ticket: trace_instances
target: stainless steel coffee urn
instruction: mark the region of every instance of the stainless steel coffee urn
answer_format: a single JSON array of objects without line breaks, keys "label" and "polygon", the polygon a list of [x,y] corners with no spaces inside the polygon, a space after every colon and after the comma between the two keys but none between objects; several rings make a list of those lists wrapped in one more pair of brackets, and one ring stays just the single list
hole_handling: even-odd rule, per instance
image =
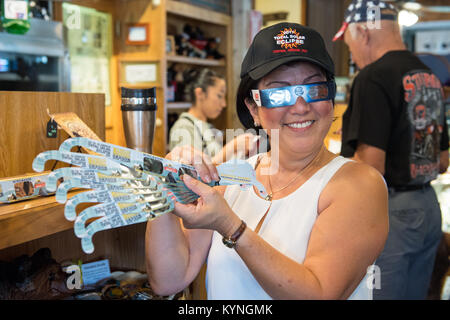
[{"label": "stainless steel coffee urn", "polygon": [[127,147],[133,149],[143,152],[152,153],[152,149],[155,129],[156,111],[157,107],[156,100],[156,88],[138,89],[133,89],[121,87],[121,106],[123,123]]}]

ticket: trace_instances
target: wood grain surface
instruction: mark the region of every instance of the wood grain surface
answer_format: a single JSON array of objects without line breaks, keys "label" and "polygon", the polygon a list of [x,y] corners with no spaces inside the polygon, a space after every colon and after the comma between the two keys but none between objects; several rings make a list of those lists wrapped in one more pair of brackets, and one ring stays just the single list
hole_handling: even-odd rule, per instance
[{"label": "wood grain surface", "polygon": [[[50,119],[47,110],[51,113],[74,112],[103,140],[105,139],[105,102],[103,94],[94,94],[42,92],[10,92],[0,91],[0,177],[9,177],[33,172],[32,167],[32,161],[40,152],[58,149],[60,144],[69,137],[67,133],[59,129],[57,138],[46,138],[47,123]],[[46,170],[51,169],[52,163],[46,164]]]}]

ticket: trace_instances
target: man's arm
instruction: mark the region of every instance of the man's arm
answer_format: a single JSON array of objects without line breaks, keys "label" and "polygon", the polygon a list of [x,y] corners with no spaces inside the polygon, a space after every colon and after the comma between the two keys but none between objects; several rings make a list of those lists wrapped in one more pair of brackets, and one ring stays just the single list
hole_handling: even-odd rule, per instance
[{"label": "man's arm", "polygon": [[[379,148],[362,143],[358,143],[358,145],[354,155],[351,159],[358,161],[363,162],[373,167],[379,171],[383,176],[385,172],[385,163],[386,155],[385,151]],[[448,156],[447,159],[448,162]]]}]

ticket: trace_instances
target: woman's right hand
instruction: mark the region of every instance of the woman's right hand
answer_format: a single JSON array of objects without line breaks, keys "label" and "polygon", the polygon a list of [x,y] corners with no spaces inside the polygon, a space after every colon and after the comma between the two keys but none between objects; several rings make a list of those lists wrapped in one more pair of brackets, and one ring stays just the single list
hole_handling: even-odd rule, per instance
[{"label": "woman's right hand", "polygon": [[190,145],[176,146],[171,152],[166,155],[166,159],[179,162],[185,164],[194,166],[197,172],[200,177],[204,182],[208,183],[214,180],[217,181],[219,180],[219,176],[217,170],[210,157],[202,152],[196,149]]},{"label": "woman's right hand", "polygon": [[190,229],[205,229],[214,230],[225,236],[231,236],[232,232],[238,228],[241,222],[240,218],[233,212],[224,198],[220,191],[201,182],[187,175],[183,175],[183,180],[187,187],[201,197],[196,202],[185,204],[179,203],[175,203],[175,209],[173,213],[178,217],[182,218],[184,227]]}]

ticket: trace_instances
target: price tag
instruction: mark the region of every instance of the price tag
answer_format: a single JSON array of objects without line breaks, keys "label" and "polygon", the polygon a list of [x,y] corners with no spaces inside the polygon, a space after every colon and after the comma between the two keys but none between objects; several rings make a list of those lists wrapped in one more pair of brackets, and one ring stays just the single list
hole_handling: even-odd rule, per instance
[{"label": "price tag", "polygon": [[89,285],[94,284],[102,279],[109,278],[111,275],[109,264],[109,259],[98,261],[81,265],[82,277],[84,285]]},{"label": "price tag", "polygon": [[57,136],[57,130],[58,126],[56,122],[57,121],[51,120],[48,121],[47,125],[47,129],[46,134],[48,138],[56,138]]}]

